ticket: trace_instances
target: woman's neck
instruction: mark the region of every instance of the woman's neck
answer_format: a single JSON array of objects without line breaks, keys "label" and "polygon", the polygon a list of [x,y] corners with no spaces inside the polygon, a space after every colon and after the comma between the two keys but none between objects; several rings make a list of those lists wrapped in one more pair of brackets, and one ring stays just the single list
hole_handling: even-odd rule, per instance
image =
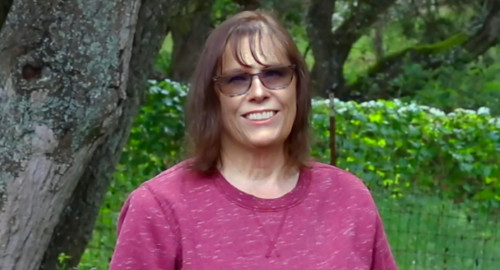
[{"label": "woman's neck", "polygon": [[298,180],[298,169],[293,167],[287,166],[284,153],[283,145],[258,148],[251,148],[239,147],[233,144],[228,143],[222,145],[221,158],[221,162],[219,165],[219,170],[229,183],[244,192],[263,198],[275,198],[280,197],[292,190],[295,186]]}]

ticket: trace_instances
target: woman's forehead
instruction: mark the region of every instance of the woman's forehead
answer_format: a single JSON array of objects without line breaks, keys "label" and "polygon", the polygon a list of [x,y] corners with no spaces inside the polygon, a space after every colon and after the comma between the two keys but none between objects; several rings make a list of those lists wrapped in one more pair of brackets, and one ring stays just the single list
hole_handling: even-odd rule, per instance
[{"label": "woman's forehead", "polygon": [[266,66],[280,64],[290,64],[287,55],[283,46],[268,35],[261,36],[261,38],[257,36],[251,37],[243,37],[238,39],[230,40],[227,45],[222,56],[221,67],[222,71],[239,67],[247,67]]}]

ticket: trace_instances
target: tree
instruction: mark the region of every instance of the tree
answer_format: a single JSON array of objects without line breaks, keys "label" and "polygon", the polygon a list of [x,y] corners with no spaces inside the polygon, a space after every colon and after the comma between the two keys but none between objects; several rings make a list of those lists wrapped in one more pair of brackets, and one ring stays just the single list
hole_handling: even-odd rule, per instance
[{"label": "tree", "polygon": [[[405,64],[392,54],[386,54],[383,41],[384,25],[395,22],[400,25],[408,39],[417,40],[422,44],[442,43],[443,40],[457,41],[456,32],[471,26],[469,19],[471,9],[476,9],[480,5],[486,6],[490,15],[476,16],[475,21],[484,26],[464,44],[463,48],[472,53],[468,59],[473,60],[497,43],[496,12],[499,0],[483,0],[475,2],[460,0],[428,0],[408,1],[384,0],[380,1],[364,0],[293,0],[284,2],[273,0],[231,0],[239,5],[239,10],[261,8],[273,10],[281,18],[296,37],[308,39],[308,45],[305,50],[305,55],[311,49],[314,56],[314,64],[311,71],[312,89],[316,95],[326,97],[330,91],[338,97],[345,100],[352,99],[361,100],[377,98],[391,98],[396,96],[390,86],[390,81],[398,75]],[[192,33],[207,33],[208,7],[202,12],[189,12],[179,17],[178,28],[187,29],[174,36],[173,71],[172,77],[177,80],[186,81],[194,66],[205,35]],[[355,84],[346,84],[343,72],[344,66],[354,44],[372,29],[374,30],[374,51],[378,63]],[[399,54],[401,59],[409,59],[415,63],[421,63],[436,56],[428,50],[420,50],[416,53],[409,49]],[[221,13],[220,7],[230,4],[230,0],[213,0],[203,6],[207,7],[214,3],[212,13]],[[450,12],[461,15],[449,18],[441,14]],[[381,90],[366,94],[366,90],[368,86]],[[202,6],[197,0],[189,1],[191,6]],[[302,36],[304,20],[308,37]],[[222,13],[236,11],[223,8]],[[379,78],[374,85],[373,78]],[[412,52],[412,56],[408,57],[408,52]],[[389,62],[391,68],[386,68]],[[420,27],[424,30],[415,30]]]},{"label": "tree", "polygon": [[98,209],[123,146],[127,139],[131,124],[142,101],[152,63],[166,32],[169,17],[181,7],[183,1],[123,1],[109,1],[89,0],[84,2],[73,0],[36,1],[28,0],[15,0],[1,29],[0,36],[0,142],[0,269],[55,269],[58,255],[63,252],[71,257],[69,265],[76,265],[90,236]]},{"label": "tree", "polygon": [[[210,16],[215,13],[214,8],[215,3],[217,8],[222,6],[226,9],[234,10],[236,8],[230,4],[237,6],[236,11],[257,9],[260,5],[259,0],[218,0],[190,0],[185,2],[184,7],[178,15],[174,18],[175,23],[171,25],[171,30],[173,42],[173,48],[171,56],[171,72],[167,75],[173,80],[185,83],[188,83],[191,75],[195,69],[198,58],[204,45],[205,41],[213,27],[213,23]],[[226,10],[222,10],[222,18],[228,15]]]},{"label": "tree", "polygon": [[353,44],[361,37],[368,28],[378,20],[379,16],[385,12],[396,0],[382,0],[376,1],[366,0],[352,1],[355,3],[349,3],[349,12],[343,20],[342,24],[333,31],[332,18],[336,4],[342,1],[312,0],[311,1],[307,17],[307,31],[315,62],[311,72],[311,79],[312,83],[311,87],[318,95],[326,97],[329,92],[333,92],[337,97],[341,98],[349,96],[344,86],[343,66],[348,56]]},{"label": "tree", "polygon": [[[411,95],[413,90],[407,91],[403,93],[396,87],[391,86],[391,82],[403,72],[404,65],[410,63],[422,65],[424,69],[429,70],[438,68],[444,64],[454,64],[471,62],[491,48],[500,42],[500,0],[485,0],[485,16],[478,16],[479,26],[475,32],[470,33],[463,31],[438,42],[431,44],[420,44],[386,56],[369,69],[366,75],[352,84],[347,86],[348,92],[345,98],[358,100],[358,101],[374,99],[387,99],[404,96]],[[367,89],[372,89],[372,91],[367,91]]]},{"label": "tree", "polygon": [[210,19],[210,15],[212,11],[212,7],[214,0],[191,0],[186,2],[181,13],[174,18],[175,22],[171,26],[172,37],[174,41],[172,55],[172,70],[171,79],[186,83],[189,81],[190,77],[194,70],[200,53],[202,49],[206,39],[212,28]]},{"label": "tree", "polygon": [[[220,18],[214,20],[224,19],[231,13],[244,10],[254,10],[261,7],[261,2],[258,0],[208,0],[190,0],[185,2],[183,10],[174,18],[176,24],[172,24],[170,29],[173,41],[173,48],[171,56],[171,72],[167,75],[173,80],[185,83],[189,82],[190,77],[194,70],[200,53],[203,47],[205,41],[213,27],[214,23],[219,23],[211,21],[211,15],[218,13],[222,13]],[[277,8],[280,15],[285,13],[290,5],[291,0],[285,4],[281,3],[277,4],[269,0],[263,4],[267,4],[265,7]]]}]

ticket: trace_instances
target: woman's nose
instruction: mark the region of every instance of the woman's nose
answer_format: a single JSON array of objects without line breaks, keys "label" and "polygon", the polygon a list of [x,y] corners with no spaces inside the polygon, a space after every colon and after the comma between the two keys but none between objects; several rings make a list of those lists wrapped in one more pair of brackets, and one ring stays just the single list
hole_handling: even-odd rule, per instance
[{"label": "woman's nose", "polygon": [[264,86],[260,80],[259,76],[255,73],[252,77],[251,83],[249,91],[250,100],[261,101],[267,99],[269,95],[268,89]]}]

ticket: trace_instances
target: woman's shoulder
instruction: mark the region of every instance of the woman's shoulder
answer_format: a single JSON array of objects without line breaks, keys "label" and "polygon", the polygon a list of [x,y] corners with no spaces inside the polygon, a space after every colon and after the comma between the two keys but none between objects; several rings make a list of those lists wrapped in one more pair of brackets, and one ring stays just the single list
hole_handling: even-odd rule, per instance
[{"label": "woman's shoulder", "polygon": [[152,184],[168,183],[172,183],[181,178],[192,177],[193,172],[190,168],[190,161],[188,160],[184,160],[172,166],[145,182],[145,183]]},{"label": "woman's shoulder", "polygon": [[210,183],[212,178],[210,175],[204,175],[195,171],[191,168],[189,160],[185,160],[169,168],[141,184],[137,189],[132,192],[132,196],[136,193],[146,190],[159,200],[166,200],[172,203],[179,201],[184,200],[186,196],[189,196],[201,189],[212,188]]},{"label": "woman's shoulder", "polygon": [[338,180],[345,181],[351,181],[353,182],[362,184],[362,182],[357,176],[352,173],[348,171],[329,164],[318,162],[310,162],[309,164],[309,168],[312,174],[318,176],[322,176],[328,178],[334,178]]},{"label": "woman's shoulder", "polygon": [[351,172],[344,170],[332,165],[318,162],[311,162],[309,165],[310,176],[314,183],[318,186],[326,191],[337,190],[342,190],[347,191],[349,190],[369,194],[369,191],[364,182]]},{"label": "woman's shoulder", "polygon": [[313,197],[324,204],[339,207],[343,206],[350,209],[353,208],[361,209],[364,211],[373,211],[376,207],[371,193],[363,181],[350,172],[331,165],[317,162],[312,162],[309,167],[311,183],[310,194],[313,194]]}]

